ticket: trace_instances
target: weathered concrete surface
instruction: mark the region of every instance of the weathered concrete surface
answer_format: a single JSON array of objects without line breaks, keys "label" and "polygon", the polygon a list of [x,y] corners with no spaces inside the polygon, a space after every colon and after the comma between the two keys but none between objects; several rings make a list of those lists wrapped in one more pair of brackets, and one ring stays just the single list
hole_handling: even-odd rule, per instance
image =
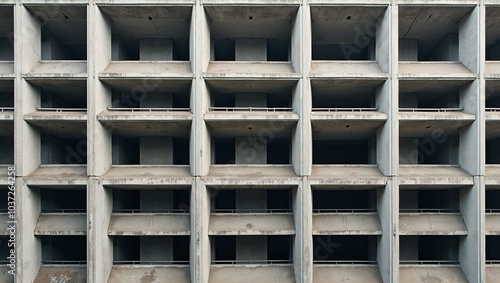
[{"label": "weathered concrete surface", "polygon": [[295,282],[293,267],[291,266],[279,266],[251,265],[243,266],[239,265],[231,266],[216,266],[212,265],[210,269],[209,283],[225,283],[229,282],[234,283],[260,283],[264,282],[283,283],[291,283]]},{"label": "weathered concrete surface", "polygon": [[33,233],[36,235],[87,235],[87,219],[86,214],[78,213],[80,214],[72,213],[52,213],[48,214],[41,214],[35,227]]},{"label": "weathered concrete surface", "polygon": [[280,214],[238,213],[233,213],[231,214],[212,214],[210,218],[209,227],[209,234],[212,235],[291,235],[295,234],[295,228],[293,216],[292,214]]},{"label": "weathered concrete surface", "polygon": [[449,283],[467,283],[468,281],[465,275],[462,270],[458,267],[454,267],[430,266],[401,266],[399,271],[400,275],[400,282],[411,283],[428,283],[432,282]]},{"label": "weathered concrete surface", "polygon": [[378,187],[385,186],[387,179],[380,171],[376,165],[312,165],[312,173],[310,179],[311,184],[319,187],[324,186],[334,186],[336,185],[344,187],[349,186],[367,186]]},{"label": "weathered concrete surface", "polygon": [[485,77],[488,79],[499,79],[500,77],[500,62],[498,61],[486,61],[485,64]]},{"label": "weathered concrete surface", "polygon": [[166,178],[183,179],[192,179],[189,169],[189,166],[179,165],[171,166],[167,165],[163,166],[153,165],[141,165],[137,166],[131,165],[114,165],[101,177],[107,180],[107,183],[114,182],[120,182],[121,179],[123,184],[128,183],[133,184],[136,180],[141,182],[144,180],[152,184],[159,181],[158,179]]},{"label": "weathered concrete surface", "polygon": [[176,61],[165,62],[153,61],[135,61],[137,62],[124,61],[118,62],[114,60],[101,74],[100,72],[99,77],[106,78],[126,78],[130,77],[134,78],[151,77],[187,78],[193,77],[190,62]]},{"label": "weathered concrete surface", "polygon": [[65,179],[65,183],[72,179],[73,179],[73,183],[80,181],[86,185],[87,175],[86,165],[40,165],[39,168],[29,175],[28,178],[32,181],[36,179],[44,180],[57,178],[58,179]]},{"label": "weathered concrete surface", "polygon": [[496,213],[492,214],[488,213],[485,217],[485,230],[487,235],[496,235],[500,236],[500,214]]},{"label": "weathered concrete surface", "polygon": [[209,65],[207,71],[204,75],[208,77],[225,77],[238,76],[244,77],[247,75],[259,75],[275,77],[290,77],[292,78],[297,77],[291,63],[287,62],[274,62],[250,61],[220,62],[212,61]]},{"label": "weathered concrete surface", "polygon": [[28,73],[23,76],[33,78],[38,77],[56,77],[83,78],[87,77],[87,61],[78,61],[74,60],[70,61],[65,61],[59,60],[57,61],[41,61]]},{"label": "weathered concrete surface", "polygon": [[443,214],[421,213],[400,213],[399,222],[400,234],[405,235],[467,235],[467,228],[461,215],[459,214]]},{"label": "weathered concrete surface", "polygon": [[471,79],[474,78],[475,74],[471,73],[466,67],[459,62],[399,62],[399,78],[429,78],[433,77],[442,78],[453,78],[462,79],[467,78]]},{"label": "weathered concrete surface", "polygon": [[327,139],[338,136],[345,138],[358,139],[364,139],[375,135],[377,129],[384,124],[387,119],[387,114],[374,112],[377,115],[371,115],[366,112],[363,112],[356,114],[356,112],[344,112],[335,114],[331,113],[314,113],[311,115],[312,125],[312,129],[315,139]]},{"label": "weathered concrete surface", "polygon": [[[269,185],[274,184],[278,185],[291,184],[297,184],[299,178],[295,173],[292,166],[286,165],[211,165],[208,174],[204,179],[207,185],[246,185]],[[259,183],[255,183],[257,179]]]},{"label": "weathered concrete surface", "polygon": [[318,265],[313,266],[313,283],[343,283],[347,282],[352,283],[369,283],[383,282],[380,276],[380,274],[377,266],[340,266]]},{"label": "weathered concrete surface", "polygon": [[165,282],[172,283],[190,283],[189,267],[175,267],[153,266],[131,266],[125,265],[123,266],[115,266],[112,268],[108,283],[138,282],[143,283],[161,283]]},{"label": "weathered concrete surface", "polygon": [[379,65],[374,61],[314,61],[311,65],[310,73],[311,78],[327,78],[331,77],[352,78],[363,78],[380,79],[387,78],[388,74],[382,71]]},{"label": "weathered concrete surface", "polygon": [[382,230],[378,214],[374,213],[322,213],[322,214],[313,214],[313,234],[316,235],[382,235]]},{"label": "weathered concrete surface", "polygon": [[458,134],[460,128],[471,123],[475,120],[475,115],[466,113],[454,112],[399,112],[399,127],[400,137],[415,137],[435,135],[438,131],[442,136],[452,134]]},{"label": "weathered concrete surface", "polygon": [[3,61],[1,62],[0,63],[0,77],[14,77],[14,64],[13,62]]},{"label": "weathered concrete surface", "polygon": [[500,266],[496,265],[487,265],[486,268],[486,283],[497,283],[500,277]]},{"label": "weathered concrete surface", "polygon": [[497,188],[500,187],[500,165],[497,165],[489,164],[485,166],[485,184],[493,188]]},{"label": "weathered concrete surface", "polygon": [[87,116],[85,112],[48,112],[45,111],[41,112],[35,112],[24,115],[24,120],[35,126],[44,130],[44,133],[54,134],[60,137],[65,138],[63,137],[74,138],[79,137],[85,140],[87,121]]},{"label": "weathered concrete surface", "polygon": [[299,117],[297,113],[282,111],[284,112],[251,111],[229,111],[225,112],[215,111],[204,113],[204,119],[210,124],[215,124],[215,122],[224,122],[242,120],[244,120],[240,122],[254,122],[261,121],[270,123],[274,124],[278,122],[280,127],[282,125],[281,122],[289,122],[298,121]]},{"label": "weathered concrete surface", "polygon": [[62,265],[60,266],[42,266],[39,271],[33,283],[51,283],[55,282],[74,283],[87,283],[87,269],[85,265],[81,266],[74,266]]},{"label": "weathered concrete surface", "polygon": [[153,235],[190,235],[190,219],[188,214],[184,215],[172,215],[147,213],[135,214],[130,213],[128,214],[123,213],[117,214],[116,213],[112,215],[108,229],[108,235],[134,235],[138,236]]},{"label": "weathered concrete surface", "polygon": [[4,266],[6,267],[0,267],[0,282],[7,283],[14,283],[14,279],[15,277],[8,273],[10,269],[11,268]]},{"label": "weathered concrete surface", "polygon": [[400,165],[399,167],[400,185],[404,186],[421,185],[448,185],[453,184],[453,186],[466,185],[474,185],[473,177],[458,166],[452,165]]}]

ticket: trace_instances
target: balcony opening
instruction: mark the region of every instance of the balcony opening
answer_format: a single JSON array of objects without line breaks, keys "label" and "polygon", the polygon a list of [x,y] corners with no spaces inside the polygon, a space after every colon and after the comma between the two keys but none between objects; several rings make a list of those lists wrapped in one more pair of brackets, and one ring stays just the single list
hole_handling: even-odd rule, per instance
[{"label": "balcony opening", "polygon": [[486,139],[486,164],[500,164],[500,138],[496,138],[494,139]]},{"label": "balcony opening", "polygon": [[291,147],[289,138],[276,137],[271,139],[263,136],[241,136],[228,138],[222,137],[216,137],[214,143],[215,158],[214,163],[217,164],[290,164]]},{"label": "balcony opening", "polygon": [[486,236],[486,264],[500,264],[500,236]]},{"label": "balcony opening", "polygon": [[174,60],[189,61],[189,52],[190,48],[189,41],[192,8],[187,6],[182,7],[168,6],[120,6],[112,5],[99,7],[103,14],[107,16],[111,23],[111,40],[112,60],[115,61],[136,60],[143,61],[170,61]]},{"label": "balcony opening", "polygon": [[440,164],[457,165],[458,163],[459,147],[459,136],[446,135],[442,134],[439,139],[434,139],[434,137],[408,138],[400,138],[400,164]]},{"label": "balcony opening", "polygon": [[9,165],[15,164],[14,163],[14,137],[12,136],[0,136],[0,164]]},{"label": "balcony opening", "polygon": [[487,7],[486,10],[486,60],[500,60],[500,31],[498,28],[500,25],[500,7]]},{"label": "balcony opening", "polygon": [[415,189],[406,189],[404,190],[400,190],[400,212],[417,213],[423,212],[424,213],[455,213],[460,212],[460,189],[423,189],[419,190]]},{"label": "balcony opening", "polygon": [[316,264],[376,264],[377,260],[377,236],[336,236],[329,235],[325,236],[313,236],[313,262]]},{"label": "balcony opening", "polygon": [[311,7],[312,31],[312,60],[376,60],[376,38],[379,26],[385,13],[386,7],[363,7],[341,6],[333,7]]},{"label": "balcony opening", "polygon": [[[0,83],[0,114],[3,112],[11,112],[11,114],[14,110],[14,82],[12,81],[3,81],[1,82]],[[0,52],[1,54],[1,50],[0,48]],[[1,23],[1,18],[0,21]],[[1,41],[0,44],[1,46]]]},{"label": "balcony opening", "polygon": [[42,263],[47,264],[86,264],[87,248],[87,241],[86,236],[41,236],[42,256]]},{"label": "balcony opening", "polygon": [[189,139],[186,137],[150,136],[133,137],[128,136],[112,135],[112,165],[130,165],[134,164],[147,165],[185,165],[189,164]]},{"label": "balcony opening", "polygon": [[365,212],[376,212],[377,191],[373,189],[367,190],[331,190],[313,189],[313,212],[318,213],[325,213],[329,212],[340,213],[344,212],[348,213]]},{"label": "balcony opening", "polygon": [[86,81],[79,81],[77,82],[70,82],[64,87],[55,87],[49,86],[37,88],[40,90],[40,107],[36,109],[39,111],[55,111],[59,112],[72,111],[87,111],[87,96]]},{"label": "balcony opening", "polygon": [[2,8],[0,11],[0,61],[14,61],[14,33],[13,6],[2,6]]},{"label": "balcony opening", "polygon": [[211,207],[212,212],[225,213],[267,213],[292,212],[292,198],[290,189],[211,189],[210,193],[212,198]]},{"label": "balcony opening", "polygon": [[38,21],[38,27],[41,31],[41,60],[86,60],[87,56],[87,6],[59,6],[50,5],[46,6],[25,6]]},{"label": "balcony opening", "polygon": [[117,265],[121,264],[132,265],[189,265],[190,244],[190,240],[189,236],[113,236],[113,264]]},{"label": "balcony opening", "polygon": [[496,189],[486,189],[486,212],[489,213],[500,213],[500,190]]},{"label": "balcony opening", "polygon": [[459,244],[460,239],[459,236],[430,236],[426,235],[424,236],[400,236],[400,264],[429,264],[433,265],[454,264],[458,264]]},{"label": "balcony opening", "polygon": [[[178,82],[177,88],[163,91],[145,92],[138,95],[133,89],[120,87],[113,87],[112,95],[112,99],[110,111],[190,111],[190,85],[186,82]],[[152,88],[153,86],[143,82]]]},{"label": "balcony opening", "polygon": [[489,112],[499,112],[500,110],[500,83],[496,81],[486,81],[486,90],[485,103],[486,111]]},{"label": "balcony opening", "polygon": [[43,213],[57,213],[86,212],[87,208],[87,197],[85,189],[40,189],[41,211]]},{"label": "balcony opening", "polygon": [[211,48],[211,61],[290,61],[290,56],[292,27],[292,23],[295,19],[298,7],[282,6],[270,6],[266,7],[260,6],[206,6],[205,11],[208,17],[210,24]]},{"label": "balcony opening", "polygon": [[113,212],[116,213],[189,213],[190,205],[190,193],[189,189],[113,189]]},{"label": "balcony opening", "polygon": [[[8,186],[0,186],[0,197],[3,197],[3,199],[7,200],[9,195],[9,191]],[[1,201],[0,204],[0,214],[3,213],[7,213],[8,211],[8,202],[6,201]],[[0,242],[1,244],[1,240]]]},{"label": "balcony opening", "polygon": [[[459,40],[460,28],[467,28],[465,27],[460,27],[460,20],[474,9],[470,7],[426,6],[407,6],[399,8],[399,61],[459,61]],[[420,32],[423,30],[427,32]]]},{"label": "balcony opening", "polygon": [[351,81],[328,81],[321,80],[317,81],[312,81],[312,103],[313,111],[366,111],[376,111],[376,90],[382,83],[379,81],[372,82],[372,81],[355,82]]},{"label": "balcony opening", "polygon": [[313,164],[376,164],[376,145],[375,138],[373,137],[369,139],[356,139],[334,140],[313,139]]},{"label": "balcony opening", "polygon": [[292,263],[293,236],[211,236],[212,254],[212,264],[275,264]]},{"label": "balcony opening", "polygon": [[9,247],[9,236],[0,236],[0,264],[5,265],[10,263],[10,260],[7,258],[12,254],[10,253],[11,247]]},{"label": "balcony opening", "polygon": [[463,111],[460,102],[460,90],[458,86],[454,88],[450,88],[443,90],[436,89],[431,91],[417,92],[401,92],[399,96],[399,110],[407,112],[452,112]]},{"label": "balcony opening", "polygon": [[292,111],[291,104],[291,95],[289,89],[284,89],[272,93],[260,92],[219,92],[215,91],[211,92],[212,101],[210,110],[213,111],[273,111],[271,112],[280,111]]},{"label": "balcony opening", "polygon": [[[50,134],[41,134],[41,164],[86,164],[87,162],[86,145],[86,139],[72,138],[66,136],[62,137]],[[79,154],[76,159],[75,153]]]}]

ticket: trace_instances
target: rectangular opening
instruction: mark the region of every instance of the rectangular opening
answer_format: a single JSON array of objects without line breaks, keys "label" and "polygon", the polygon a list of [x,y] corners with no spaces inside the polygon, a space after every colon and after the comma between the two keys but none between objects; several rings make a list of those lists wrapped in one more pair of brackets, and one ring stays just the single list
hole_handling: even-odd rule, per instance
[{"label": "rectangular opening", "polygon": [[312,33],[312,60],[376,60],[376,37],[380,23],[385,13],[386,7],[339,6],[331,7],[311,7]]},{"label": "rectangular opening", "polygon": [[87,241],[86,236],[41,236],[42,256],[42,263],[47,264],[79,264],[86,263],[87,247]]},{"label": "rectangular opening", "polygon": [[377,260],[377,236],[367,236],[363,235],[349,236],[340,236],[327,235],[323,236],[313,236],[313,260],[315,264],[330,264],[334,263],[347,264],[376,264]]},{"label": "rectangular opening", "polygon": [[112,51],[112,61],[119,61],[137,60],[141,61],[171,61],[175,60],[184,61],[190,61],[190,25],[191,21],[192,7],[186,6],[182,7],[168,6],[122,6],[113,5],[99,7],[102,12],[107,16],[111,23],[111,42],[109,43]]},{"label": "rectangular opening", "polygon": [[453,213],[460,212],[460,189],[405,189],[400,191],[400,212],[407,212],[411,213],[414,212],[423,213],[427,212],[434,213]]},{"label": "rectangular opening", "polygon": [[39,24],[41,45],[41,60],[86,60],[87,56],[87,6],[79,6],[73,5],[69,6],[53,5],[42,5],[40,6],[25,6],[32,14],[34,18],[38,20]]},{"label": "rectangular opening", "polygon": [[377,88],[384,82],[377,81],[341,80],[316,80],[311,82],[312,88],[312,103],[313,111],[329,110],[346,111],[356,110],[359,111],[377,111],[376,100],[376,96]]},{"label": "rectangular opening", "polygon": [[347,212],[351,213],[360,212],[376,212],[377,194],[376,189],[358,190],[348,190],[344,189],[340,190],[324,189],[313,189],[313,213],[335,212]]},{"label": "rectangular opening", "polygon": [[[9,208],[8,203],[9,191],[8,186],[0,186],[0,196],[4,201],[0,201],[0,213],[7,213]],[[13,194],[9,195],[12,196],[12,195]],[[11,208],[13,208],[12,206]],[[1,240],[0,242],[1,244]]]},{"label": "rectangular opening", "polygon": [[399,61],[459,61],[459,46],[460,20],[474,9],[469,7],[429,6],[404,6],[399,9]]},{"label": "rectangular opening", "polygon": [[205,6],[205,11],[208,17],[210,24],[211,48],[211,60],[220,61],[290,61],[290,56],[292,27],[292,23],[295,19],[298,7],[289,6]]},{"label": "rectangular opening", "polygon": [[399,110],[402,111],[411,111],[409,112],[420,111],[446,112],[455,111],[462,111],[460,100],[460,92],[459,87],[453,87],[455,88],[429,90],[421,92],[418,91],[414,92],[400,92],[399,97]]},{"label": "rectangular opening", "polygon": [[189,213],[190,207],[190,191],[188,188],[170,189],[119,189],[113,188],[113,212],[116,213]]},{"label": "rectangular opening", "polygon": [[370,139],[355,139],[335,140],[313,139],[313,164],[376,164],[376,142],[374,137]]},{"label": "rectangular opening", "polygon": [[459,243],[460,239],[459,236],[435,236],[426,235],[424,236],[400,236],[400,264],[430,264],[434,265],[453,264],[459,264],[458,254],[459,256]]},{"label": "rectangular opening", "polygon": [[[14,81],[12,80],[7,80],[5,81],[1,81],[0,84],[0,113],[3,112],[13,112],[14,102]],[[1,55],[1,50],[0,53]]]},{"label": "rectangular opening", "polygon": [[87,164],[87,154],[82,154],[78,155],[78,158],[74,158],[74,152],[79,153],[81,152],[86,153],[86,139],[72,138],[65,136],[61,137],[54,135],[41,133],[41,164]]},{"label": "rectangular opening", "polygon": [[13,6],[2,6],[2,8],[0,11],[0,61],[14,61],[14,33]]},{"label": "rectangular opening", "polygon": [[487,188],[485,192],[486,192],[486,197],[485,195],[486,201],[486,212],[489,213],[500,213],[500,189],[489,189]]},{"label": "rectangular opening", "polygon": [[486,139],[486,164],[500,164],[500,138],[496,138],[494,139]]},{"label": "rectangular opening", "polygon": [[486,236],[486,263],[489,264],[500,264],[500,236]]},{"label": "rectangular opening", "polygon": [[293,240],[293,236],[210,236],[212,251],[212,264],[270,264],[291,263],[292,259]]},{"label": "rectangular opening", "polygon": [[267,213],[288,212],[292,212],[292,193],[291,189],[257,189],[210,189],[211,199],[211,211],[218,213]]},{"label": "rectangular opening", "polygon": [[487,80],[486,83],[486,90],[485,101],[486,111],[491,112],[495,112],[500,111],[500,82],[493,80]]},{"label": "rectangular opening", "polygon": [[499,30],[500,22],[500,7],[487,7],[486,10],[486,60],[500,60],[500,28]]},{"label": "rectangular opening", "polygon": [[444,135],[440,136],[446,138],[432,139],[431,137],[409,138],[400,138],[400,164],[441,164],[456,165],[458,164],[459,146],[459,136]]},{"label": "rectangular opening", "polygon": [[168,265],[172,264],[181,265],[185,265],[189,264],[190,245],[190,240],[189,236],[113,236],[113,264],[154,265]]},{"label": "rectangular opening", "polygon": [[189,137],[157,136],[128,136],[112,135],[112,165],[130,165],[134,164],[147,165],[189,165]]},{"label": "rectangular opening", "polygon": [[186,85],[182,82],[178,83],[184,85],[184,87],[180,87],[173,92],[138,92],[134,90],[121,88],[113,88],[112,97],[111,110],[115,111],[119,110],[124,111],[129,110],[150,109],[156,111],[190,111],[190,86]]},{"label": "rectangular opening", "polygon": [[214,140],[213,145],[215,153],[214,164],[290,164],[290,159],[291,149],[290,140],[287,138],[274,137],[272,140],[265,137],[249,136],[227,138],[217,137]]},{"label": "rectangular opening", "polygon": [[87,86],[85,80],[53,80],[40,82],[35,80],[29,83],[39,94],[39,105],[37,105],[37,110],[42,111],[86,111],[87,105]]},{"label": "rectangular opening", "polygon": [[0,136],[0,164],[5,165],[10,165],[14,164],[14,137],[12,136]]},{"label": "rectangular opening", "polygon": [[9,241],[10,237],[8,236],[0,236],[0,264],[5,265],[11,263],[9,258],[7,257],[11,256],[11,253],[10,252],[12,247],[9,247]]},{"label": "rectangular opening", "polygon": [[87,208],[87,200],[86,189],[52,189],[40,188],[41,212],[44,213],[55,213],[82,212],[86,212]]}]

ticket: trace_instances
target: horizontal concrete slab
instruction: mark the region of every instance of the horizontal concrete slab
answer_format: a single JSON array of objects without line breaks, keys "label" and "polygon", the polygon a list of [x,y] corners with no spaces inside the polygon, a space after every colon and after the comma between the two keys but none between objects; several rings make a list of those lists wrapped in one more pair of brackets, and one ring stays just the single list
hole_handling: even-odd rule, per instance
[{"label": "horizontal concrete slab", "polygon": [[97,119],[103,123],[108,124],[112,122],[123,122],[127,121],[132,122],[141,122],[158,121],[175,123],[176,122],[187,121],[191,121],[193,116],[191,112],[187,111],[133,111],[106,111],[98,114]]},{"label": "horizontal concrete slab", "polygon": [[56,61],[40,61],[29,73],[23,74],[23,77],[28,78],[56,78],[60,77],[81,78],[87,78],[87,62],[74,60],[70,61],[58,60]]},{"label": "horizontal concrete slab", "polygon": [[61,138],[80,138],[86,141],[87,131],[86,129],[87,125],[87,116],[86,112],[60,112],[44,111],[42,112],[35,112],[23,115],[24,120],[33,125],[43,130],[44,133],[53,134]]},{"label": "horizontal concrete slab", "polygon": [[491,188],[500,188],[500,165],[487,164],[486,166],[485,164],[485,185]]},{"label": "horizontal concrete slab", "polygon": [[87,268],[85,265],[81,266],[59,265],[57,266],[42,266],[39,270],[33,283],[61,282],[82,283],[87,283]]},{"label": "horizontal concrete slab", "polygon": [[313,234],[316,235],[382,235],[382,230],[379,218],[378,213],[322,213],[313,215]]},{"label": "horizontal concrete slab", "polygon": [[369,79],[384,80],[388,78],[388,74],[382,71],[382,70],[376,61],[314,61],[311,63],[310,76],[312,79],[317,78],[350,78]]},{"label": "horizontal concrete slab", "polygon": [[[265,0],[202,0],[203,5],[237,5],[248,4],[252,5],[261,4],[269,4],[269,2]],[[297,5],[301,4],[301,0],[274,0],[273,3],[275,5]]]},{"label": "horizontal concrete slab", "polygon": [[259,77],[282,78],[287,78],[298,79],[299,75],[295,73],[295,71],[291,63],[287,62],[268,62],[258,61],[254,62],[244,61],[225,61],[221,62],[211,61],[204,76],[208,78],[243,77],[241,78],[250,77]]},{"label": "horizontal concrete slab", "polygon": [[493,283],[498,282],[498,280],[500,277],[500,266],[498,265],[486,265],[486,283]]},{"label": "horizontal concrete slab", "polygon": [[362,111],[358,112],[354,111],[337,111],[333,112],[321,111],[314,111],[314,108],[311,114],[311,119],[313,123],[322,121],[335,120],[351,121],[353,122],[361,120],[367,120],[363,122],[378,121],[386,121],[388,117],[386,113],[373,111]]},{"label": "horizontal concrete slab", "polygon": [[190,78],[193,76],[190,62],[176,61],[161,62],[157,61],[113,61],[103,72],[99,73],[99,78],[143,78],[156,77],[161,78],[165,77],[172,78]]},{"label": "horizontal concrete slab", "polygon": [[190,235],[190,218],[189,214],[180,214],[176,215],[172,214],[150,214],[152,213],[130,214],[121,213],[112,215],[108,229],[108,235],[116,236],[117,235],[131,235],[136,236],[155,235]]},{"label": "horizontal concrete slab", "polygon": [[400,186],[408,186],[408,188],[412,186],[417,187],[424,185],[447,186],[455,187],[459,186],[474,185],[473,177],[458,166],[454,165],[399,165],[399,182]]},{"label": "horizontal concrete slab", "polygon": [[86,235],[87,231],[87,214],[81,214],[67,213],[61,214],[52,213],[50,214],[41,214],[38,219],[37,223],[33,231],[34,235]]},{"label": "horizontal concrete slab", "polygon": [[268,185],[275,185],[298,184],[299,178],[295,173],[292,166],[286,165],[211,165],[208,174],[204,179],[207,185]]},{"label": "horizontal concrete slab", "polygon": [[500,79],[500,61],[486,61],[485,64],[485,78],[488,79]]},{"label": "horizontal concrete slab", "polygon": [[399,62],[399,73],[398,77],[401,79],[420,79],[424,78],[433,79],[454,79],[461,80],[459,79],[471,80],[475,78],[476,74],[471,73],[466,67],[459,62]]},{"label": "horizontal concrete slab", "polygon": [[475,115],[466,113],[456,112],[442,112],[438,113],[430,112],[399,112],[399,129],[400,137],[420,137],[436,135],[437,131],[442,135],[458,134],[461,127],[471,124],[475,119]]},{"label": "horizontal concrete slab", "polygon": [[462,218],[461,214],[442,214],[420,213],[400,213],[399,220],[400,235],[467,235],[467,228]]},{"label": "horizontal concrete slab", "polygon": [[400,266],[400,282],[411,283],[418,283],[441,282],[467,283],[468,281],[465,275],[459,266],[454,266],[446,267],[444,266]]},{"label": "horizontal concrete slab", "polygon": [[111,270],[110,276],[107,282],[110,283],[136,282],[147,283],[162,283],[166,282],[171,283],[190,283],[190,276],[189,267],[182,267],[142,266],[138,265],[128,266],[118,266],[114,265]]},{"label": "horizontal concrete slab", "polygon": [[485,217],[485,226],[486,234],[489,235],[499,235],[500,237],[500,214],[496,213],[487,213]]},{"label": "horizontal concrete slab", "polygon": [[148,113],[147,115],[141,114],[125,115],[122,114],[118,115],[104,115],[101,113],[98,117],[99,121],[103,124],[115,134],[126,136],[163,136],[184,137],[188,137],[191,129],[191,120],[192,114],[183,115],[181,114],[176,117],[173,115],[168,115],[165,117],[161,117],[161,114],[155,116]]},{"label": "horizontal concrete slab", "polygon": [[291,283],[295,282],[293,266],[268,266],[262,265],[250,266],[217,266],[211,265],[208,283],[225,283],[229,282],[234,283],[260,283],[264,282],[283,283]]},{"label": "horizontal concrete slab", "polygon": [[9,275],[10,268],[6,266],[2,266],[1,268],[0,266],[0,282],[9,283],[14,283],[14,279],[15,277],[10,274]]},{"label": "horizontal concrete slab", "polygon": [[40,165],[35,171],[28,175],[26,179],[28,184],[38,184],[36,183],[45,184],[43,183],[52,184],[62,184],[70,182],[72,184],[81,185],[79,184],[85,185],[87,180],[87,170],[86,165]]},{"label": "horizontal concrete slab", "polygon": [[371,282],[369,283],[383,282],[380,276],[380,274],[377,266],[360,266],[356,265],[352,266],[341,266],[319,265],[315,265],[313,268],[313,283],[342,283],[346,282],[353,283],[364,283]]},{"label": "horizontal concrete slab", "polygon": [[311,117],[313,136],[316,139],[331,139],[335,137],[357,139],[361,139],[368,138],[375,135],[377,128],[384,124],[387,119],[387,115],[384,113],[378,113],[375,115],[371,115],[364,112],[357,114],[351,112],[347,113],[330,114],[324,113],[313,113]]},{"label": "horizontal concrete slab", "polygon": [[333,187],[337,186],[346,187],[355,187],[359,186],[364,188],[369,187],[381,187],[385,186],[387,179],[380,171],[376,165],[312,165],[312,173],[310,177],[311,186],[320,187]]},{"label": "horizontal concrete slab", "polygon": [[15,77],[14,70],[14,62],[10,61],[3,61],[1,62],[0,63],[0,77]]},{"label": "horizontal concrete slab", "polygon": [[233,213],[231,214],[212,214],[210,218],[209,227],[209,234],[212,235],[291,235],[295,234],[295,229],[293,215],[291,214],[273,214],[245,213],[247,214],[239,213]]},{"label": "horizontal concrete slab", "polygon": [[[248,122],[267,121],[270,123],[290,122],[299,120],[299,116],[297,113],[289,111],[270,112],[264,111],[212,111],[204,114],[204,120],[209,123],[224,122],[228,121],[237,122],[238,120]],[[218,125],[221,123],[217,123]]]},{"label": "horizontal concrete slab", "polygon": [[486,112],[486,128],[485,133],[486,131],[486,137],[489,139],[495,139],[500,137],[500,112]]},{"label": "horizontal concrete slab", "polygon": [[171,183],[173,185],[181,183],[182,184],[190,184],[193,178],[191,175],[189,166],[185,165],[164,166],[152,165],[114,165],[101,177],[103,180],[103,184],[107,185],[118,184],[130,184],[128,185],[139,184],[146,185],[146,184],[158,186]]}]

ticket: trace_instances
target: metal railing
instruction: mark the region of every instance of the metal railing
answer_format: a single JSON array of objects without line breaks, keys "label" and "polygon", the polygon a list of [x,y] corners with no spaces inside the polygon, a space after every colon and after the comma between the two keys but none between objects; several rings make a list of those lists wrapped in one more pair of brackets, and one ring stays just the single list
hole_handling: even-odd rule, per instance
[{"label": "metal railing", "polygon": [[0,107],[0,112],[10,112],[14,111],[14,107]]},{"label": "metal railing", "polygon": [[500,108],[496,108],[488,107],[485,109],[487,112],[500,112]]},{"label": "metal railing", "polygon": [[175,265],[189,265],[189,261],[152,261],[132,260],[128,260],[126,261],[113,261],[113,264],[118,265],[170,265],[168,266]]},{"label": "metal railing", "polygon": [[400,264],[409,265],[457,265],[461,263],[457,260],[400,260]]},{"label": "metal railing", "polygon": [[276,213],[292,213],[292,209],[212,209],[211,212],[214,213],[267,213],[271,214]]},{"label": "metal railing", "polygon": [[42,264],[48,264],[67,265],[86,265],[88,261],[84,260],[42,260]]},{"label": "metal railing", "polygon": [[275,112],[282,112],[291,111],[294,109],[290,107],[209,107],[209,111],[223,111],[227,112],[242,111],[256,111]]},{"label": "metal railing", "polygon": [[486,209],[486,213],[500,213],[500,209]]},{"label": "metal railing", "polygon": [[462,108],[399,108],[399,111],[404,112],[459,112],[465,110]]},{"label": "metal railing", "polygon": [[85,213],[88,211],[85,209],[43,209],[42,208],[41,213]]},{"label": "metal railing", "polygon": [[500,264],[500,260],[486,260],[486,264]]},{"label": "metal railing", "polygon": [[377,263],[377,261],[369,260],[313,260],[313,263],[316,264],[322,264],[341,265],[376,265]]},{"label": "metal railing", "polygon": [[313,213],[373,213],[378,211],[375,209],[313,209]]},{"label": "metal railing", "polygon": [[156,111],[175,112],[187,112],[191,111],[191,108],[175,108],[171,107],[163,108],[160,107],[156,108],[123,108],[107,107],[108,111],[117,111],[136,112],[149,112]]},{"label": "metal railing", "polygon": [[35,109],[37,109],[37,111],[46,112],[83,112],[87,111],[87,108],[50,108],[40,107]]},{"label": "metal railing", "polygon": [[210,263],[215,264],[263,264],[288,264],[292,263],[292,260],[214,260]]},{"label": "metal railing", "polygon": [[130,213],[134,214],[141,213],[177,213],[175,214],[184,213],[189,213],[189,209],[146,209],[140,208],[142,209],[113,209],[113,213]]},{"label": "metal railing", "polygon": [[379,109],[377,108],[312,108],[312,111],[323,112],[359,112],[372,111],[376,111]]},{"label": "metal railing", "polygon": [[460,213],[460,210],[456,209],[400,209],[399,212],[402,213]]}]

